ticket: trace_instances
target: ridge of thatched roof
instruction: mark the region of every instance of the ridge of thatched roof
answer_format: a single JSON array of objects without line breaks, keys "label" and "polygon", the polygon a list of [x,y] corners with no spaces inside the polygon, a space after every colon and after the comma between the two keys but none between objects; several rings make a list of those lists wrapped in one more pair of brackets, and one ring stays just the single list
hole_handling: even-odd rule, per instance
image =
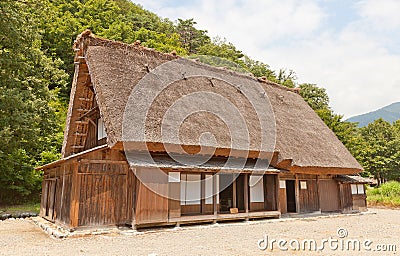
[{"label": "ridge of thatched roof", "polygon": [[[111,147],[123,141],[122,129],[125,108],[134,87],[152,70],[165,63],[176,60],[187,69],[195,69],[200,70],[205,74],[211,74],[225,78],[229,81],[239,81],[241,86],[235,87],[222,79],[213,80],[207,77],[191,77],[182,79],[171,84],[167,91],[161,91],[148,114],[149,120],[146,124],[146,142],[177,144],[173,138],[162,138],[161,133],[161,125],[162,118],[169,106],[182,96],[206,90],[222,96],[230,101],[233,106],[244,113],[249,134],[247,151],[262,151],[259,145],[262,139],[261,128],[257,127],[258,117],[252,106],[242,92],[240,88],[249,88],[256,84],[261,86],[266,93],[271,104],[276,125],[267,128],[267,132],[271,139],[276,129],[276,143],[274,151],[279,153],[275,163],[276,167],[299,172],[306,172],[313,173],[323,169],[327,172],[347,173],[355,173],[363,169],[335,135],[323,122],[301,97],[298,93],[298,89],[287,88],[262,78],[256,78],[229,70],[214,67],[178,57],[173,54],[163,53],[135,44],[126,44],[96,37],[89,31],[84,31],[75,42],[76,60],[84,59],[87,70],[77,68],[71,94],[71,99],[63,148],[63,156],[68,156],[68,135],[73,132],[71,121],[74,115],[73,103],[77,87],[82,86],[78,82],[82,72],[88,73],[95,92],[97,103],[107,131],[107,143]],[[199,113],[195,116],[190,116],[182,123],[181,144],[186,145],[200,146],[209,145],[207,141],[200,143],[197,139],[205,132],[211,132],[215,137],[217,148],[232,149],[231,136],[223,120],[208,113]],[[200,99],[209,105],[218,104],[207,97]],[[149,88],[150,94],[154,88]],[[230,131],[235,131],[235,126]]]}]

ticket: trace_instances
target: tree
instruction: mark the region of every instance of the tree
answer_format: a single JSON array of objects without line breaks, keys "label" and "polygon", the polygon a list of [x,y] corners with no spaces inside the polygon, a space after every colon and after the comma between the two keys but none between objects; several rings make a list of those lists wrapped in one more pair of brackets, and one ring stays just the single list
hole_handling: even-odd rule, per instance
[{"label": "tree", "polygon": [[361,134],[366,142],[364,146],[365,154],[362,162],[363,162],[365,169],[377,179],[380,184],[384,182],[393,175],[393,167],[397,165],[394,161],[397,155],[398,157],[399,143],[399,138],[396,138],[396,132],[394,127],[388,122],[382,119],[379,119],[365,127],[361,128]]},{"label": "tree", "polygon": [[329,107],[329,98],[327,94],[325,89],[317,86],[318,85],[305,83],[299,86],[300,90],[300,94],[304,99],[310,106],[310,107],[316,111],[319,110],[324,109],[328,109]]},{"label": "tree", "polygon": [[41,11],[43,2],[30,0],[21,1],[3,0],[0,4],[0,65],[1,69],[0,76],[0,136],[1,140],[0,147],[0,203],[18,200],[28,196],[39,189],[40,181],[40,173],[35,172],[33,168],[41,158],[42,152],[51,150],[52,145],[57,144],[57,152],[59,142],[55,142],[53,135],[60,131],[55,110],[49,103],[54,101],[54,93],[50,92],[49,87],[65,87],[66,74],[58,68],[60,61],[46,57],[40,49],[40,37],[36,25]]},{"label": "tree", "polygon": [[197,23],[192,19],[182,20],[184,19],[178,19],[177,25],[176,27],[176,31],[180,36],[180,41],[182,45],[187,51],[190,54],[199,53],[197,52],[199,48],[199,47],[203,46],[209,43],[210,43],[210,39],[208,35],[206,30],[199,30],[194,27]]}]

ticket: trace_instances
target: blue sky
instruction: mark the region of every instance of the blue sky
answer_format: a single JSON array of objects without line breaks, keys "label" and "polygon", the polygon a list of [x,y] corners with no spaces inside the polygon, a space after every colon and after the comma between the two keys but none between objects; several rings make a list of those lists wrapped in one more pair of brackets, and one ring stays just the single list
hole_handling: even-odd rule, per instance
[{"label": "blue sky", "polygon": [[133,0],[137,3],[163,17],[171,20],[193,18],[198,23],[197,28],[208,30],[211,37],[219,36],[231,42],[246,54],[257,60],[263,61],[276,70],[282,68],[292,69],[296,72],[300,83],[305,82],[313,83],[326,88],[331,100],[331,107],[338,113],[347,117],[371,111],[400,100],[400,0],[288,0],[197,0],[193,1],[171,0]]}]

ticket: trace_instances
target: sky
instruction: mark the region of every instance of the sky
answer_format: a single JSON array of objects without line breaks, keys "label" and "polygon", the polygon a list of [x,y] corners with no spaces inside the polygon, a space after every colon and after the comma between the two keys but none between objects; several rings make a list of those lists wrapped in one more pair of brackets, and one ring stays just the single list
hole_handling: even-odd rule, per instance
[{"label": "sky", "polygon": [[132,0],[136,3],[164,18],[173,20],[194,18],[197,23],[196,28],[206,30],[211,37],[219,36],[232,43],[245,54],[269,65],[273,70],[290,69],[296,72],[299,83],[313,83],[326,89],[330,99],[330,105],[336,113],[341,114],[346,118],[375,110],[400,100],[400,0],[249,0],[195,0],[191,1],[175,0]]}]

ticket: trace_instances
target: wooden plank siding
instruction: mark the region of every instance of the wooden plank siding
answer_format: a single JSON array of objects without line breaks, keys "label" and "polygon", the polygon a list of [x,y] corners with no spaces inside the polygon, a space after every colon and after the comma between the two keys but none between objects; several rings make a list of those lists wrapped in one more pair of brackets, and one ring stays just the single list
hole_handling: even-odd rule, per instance
[{"label": "wooden plank siding", "polygon": [[318,211],[319,209],[319,199],[317,191],[318,191],[317,187],[317,183],[315,179],[313,180],[299,180],[299,182],[305,181],[307,185],[307,189],[301,189],[300,184],[299,185],[300,189],[299,190],[299,194],[300,212],[309,212]]},{"label": "wooden plank siding", "polygon": [[339,186],[337,182],[337,181],[331,179],[329,180],[319,180],[319,196],[321,211],[328,212],[340,211],[340,199]]},{"label": "wooden plank siding", "polygon": [[119,225],[127,223],[127,172],[124,165],[116,164],[88,164],[80,164],[78,175],[80,180],[79,219],[78,226],[91,226],[114,225]]},{"label": "wooden plank siding", "polygon": [[165,196],[168,192],[168,183],[166,178],[165,180],[160,182],[149,184],[150,183],[145,184],[139,181],[137,182],[137,186],[136,190],[137,196],[135,216],[135,223],[132,225],[137,225],[149,223],[162,223],[168,221],[168,198],[165,197],[155,192],[151,189],[152,187],[155,191],[159,191]]},{"label": "wooden plank siding", "polygon": [[122,151],[105,148],[82,155],[78,158],[73,158],[61,163],[61,164],[44,170],[40,216],[64,226],[71,228],[86,226],[119,225],[130,223],[133,217],[134,207],[136,178],[130,170]]},{"label": "wooden plank siding", "polygon": [[350,184],[341,184],[339,185],[340,193],[340,199],[341,208],[342,212],[351,212],[353,207],[353,203]]}]

